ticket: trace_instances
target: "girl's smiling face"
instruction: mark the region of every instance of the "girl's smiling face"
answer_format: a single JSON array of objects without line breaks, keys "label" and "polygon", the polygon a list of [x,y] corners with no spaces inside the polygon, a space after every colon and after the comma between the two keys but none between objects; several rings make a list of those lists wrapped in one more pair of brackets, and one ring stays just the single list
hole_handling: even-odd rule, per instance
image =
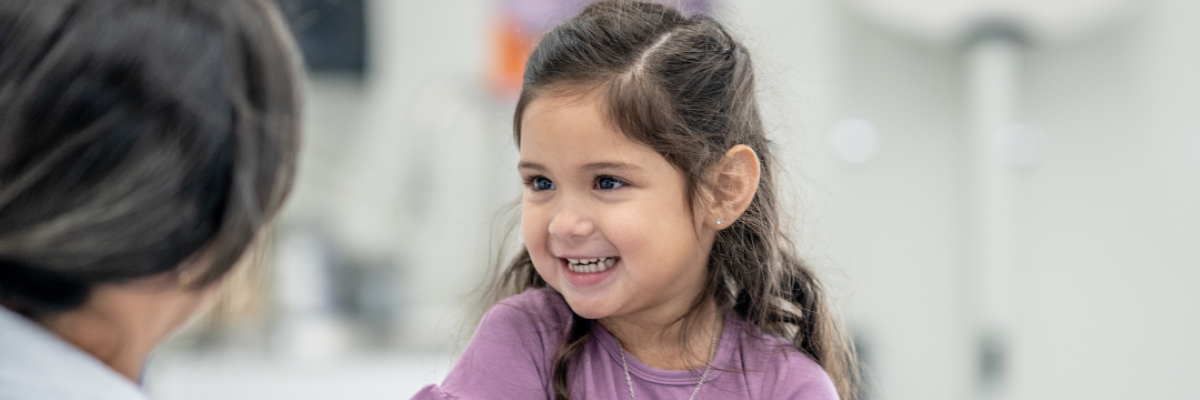
[{"label": "girl's smiling face", "polygon": [[707,260],[716,233],[704,225],[703,215],[690,209],[685,176],[651,147],[633,141],[609,123],[602,111],[600,100],[592,95],[550,96],[531,101],[522,116],[519,171],[526,184],[522,205],[521,234],[537,271],[548,284],[562,294],[574,312],[588,319],[640,315],[672,318],[686,311],[704,286]]}]

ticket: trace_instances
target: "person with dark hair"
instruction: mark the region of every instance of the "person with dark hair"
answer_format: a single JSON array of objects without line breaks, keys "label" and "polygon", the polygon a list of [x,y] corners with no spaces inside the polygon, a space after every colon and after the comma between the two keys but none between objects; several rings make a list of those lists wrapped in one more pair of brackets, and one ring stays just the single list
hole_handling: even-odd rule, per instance
[{"label": "person with dark hair", "polygon": [[5,0],[0,3],[0,399],[145,399],[138,385],[148,353],[203,306],[277,213],[292,186],[298,148],[302,69],[290,34],[273,2],[266,0]]},{"label": "person with dark hair", "polygon": [[798,257],[782,223],[773,173],[776,167],[755,96],[755,79],[749,51],[715,20],[705,15],[687,16],[662,4],[620,0],[596,2],[543,37],[528,60],[512,124],[520,155],[518,169],[525,183],[520,223],[523,248],[497,275],[489,290],[496,304],[481,319],[473,338],[443,383],[425,387],[414,399],[856,399],[857,378],[854,352],[814,271]]}]

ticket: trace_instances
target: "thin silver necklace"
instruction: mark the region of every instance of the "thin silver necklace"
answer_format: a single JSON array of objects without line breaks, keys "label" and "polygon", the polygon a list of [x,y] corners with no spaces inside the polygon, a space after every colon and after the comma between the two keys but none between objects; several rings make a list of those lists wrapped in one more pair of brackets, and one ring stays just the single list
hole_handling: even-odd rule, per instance
[{"label": "thin silver necklace", "polygon": [[[716,349],[719,325],[721,316],[719,314],[714,321],[714,327],[709,356],[705,369],[697,385],[688,400],[694,400],[701,387],[705,381],[708,374],[710,372]],[[621,359],[631,398],[631,399],[636,400],[636,396],[634,393],[630,371],[626,362],[625,351],[619,339],[613,335],[621,351]]]}]

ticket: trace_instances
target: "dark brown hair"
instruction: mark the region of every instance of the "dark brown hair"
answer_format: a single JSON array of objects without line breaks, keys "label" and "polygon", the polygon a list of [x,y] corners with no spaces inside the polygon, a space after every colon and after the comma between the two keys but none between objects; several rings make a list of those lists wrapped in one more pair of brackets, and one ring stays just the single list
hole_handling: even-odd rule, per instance
[{"label": "dark brown hair", "polygon": [[267,0],[6,0],[0,3],[0,302],[33,319],[82,306],[94,285],[173,272],[203,251],[213,263],[196,278],[195,287],[210,285],[228,272],[288,195],[294,176],[301,94],[297,86],[302,74],[292,40],[273,3]]},{"label": "dark brown hair", "polygon": [[[855,399],[858,378],[853,347],[832,312],[827,295],[811,269],[798,257],[782,226],[774,177],[775,164],[756,100],[753,66],[748,51],[715,20],[705,15],[686,17],[669,6],[635,1],[600,1],[545,35],[529,58],[514,118],[514,138],[520,143],[523,111],[536,99],[591,90],[606,101],[608,119],[632,140],[652,147],[683,173],[692,199],[698,199],[702,191],[713,188],[707,173],[733,145],[743,144],[752,148],[760,158],[761,176],[757,192],[745,213],[726,229],[719,231],[709,257],[706,288],[680,322],[694,319],[701,307],[712,300],[767,333],[787,338],[794,347],[822,366],[829,373],[843,399]],[[590,335],[592,322],[575,314],[555,362],[553,378],[556,399],[570,399],[570,367]],[[547,287],[532,265],[528,251],[522,248],[490,287],[493,300],[534,288]]]}]

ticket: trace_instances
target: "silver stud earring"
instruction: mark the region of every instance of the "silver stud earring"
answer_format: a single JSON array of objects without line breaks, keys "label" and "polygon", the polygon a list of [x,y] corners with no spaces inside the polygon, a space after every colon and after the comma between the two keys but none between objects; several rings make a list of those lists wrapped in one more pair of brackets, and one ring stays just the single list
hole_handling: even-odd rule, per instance
[{"label": "silver stud earring", "polygon": [[717,219],[716,221],[716,225],[720,226],[722,224],[722,220],[721,219]]}]

